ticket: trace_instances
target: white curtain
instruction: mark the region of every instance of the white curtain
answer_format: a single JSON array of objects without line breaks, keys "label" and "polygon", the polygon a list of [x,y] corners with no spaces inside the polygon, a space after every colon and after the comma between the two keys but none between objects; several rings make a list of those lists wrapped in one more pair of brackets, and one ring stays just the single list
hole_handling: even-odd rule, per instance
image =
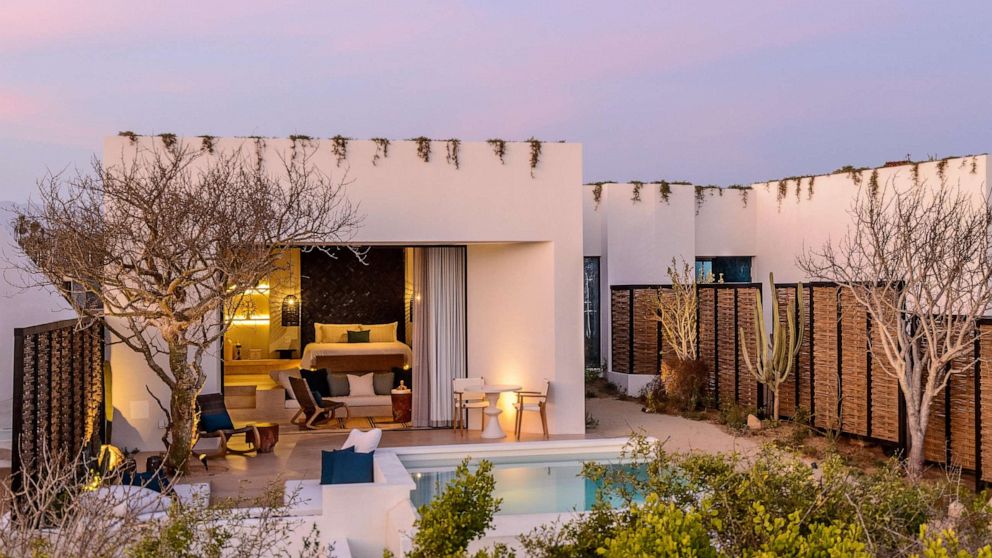
[{"label": "white curtain", "polygon": [[466,377],[466,252],[464,247],[426,247],[414,249],[413,358],[413,396],[412,417],[415,427],[446,427],[452,425],[452,379]]}]

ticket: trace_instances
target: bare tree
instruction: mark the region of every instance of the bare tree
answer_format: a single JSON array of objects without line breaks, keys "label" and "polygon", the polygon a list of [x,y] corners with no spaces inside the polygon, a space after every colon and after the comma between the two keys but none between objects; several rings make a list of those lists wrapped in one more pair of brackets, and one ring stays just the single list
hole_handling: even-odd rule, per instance
[{"label": "bare tree", "polygon": [[677,358],[682,361],[694,361],[698,358],[697,347],[697,321],[698,299],[697,283],[692,266],[683,260],[680,266],[674,257],[667,271],[672,285],[669,291],[659,289],[655,303],[655,317],[661,322],[663,338],[673,350]]},{"label": "bare tree", "polygon": [[204,385],[203,359],[229,327],[234,312],[222,318],[223,309],[237,306],[243,296],[282,264],[281,252],[291,246],[312,243],[345,243],[360,221],[356,209],[344,196],[345,181],[333,181],[310,165],[311,148],[299,148],[271,174],[253,154],[246,156],[241,150],[209,156],[178,143],[164,150],[138,148],[133,158],[108,168],[95,161],[92,173],[65,178],[59,175],[48,177],[40,183],[40,201],[17,213],[15,235],[32,268],[70,299],[82,321],[103,319],[116,341],[139,353],[171,392],[167,412],[167,466],[182,469],[196,441],[195,398]]},{"label": "bare tree", "polygon": [[818,251],[808,251],[799,258],[799,264],[812,278],[835,282],[866,310],[881,343],[869,346],[876,358],[885,356],[885,372],[894,376],[906,401],[909,438],[908,469],[913,476],[920,476],[924,460],[924,441],[933,402],[953,376],[974,365],[973,347],[981,334],[976,322],[986,314],[992,301],[992,263],[990,259],[992,214],[986,199],[970,195],[943,183],[934,188],[924,184],[903,190],[887,183],[884,187],[860,190],[850,212],[853,221],[842,240],[827,243]]}]

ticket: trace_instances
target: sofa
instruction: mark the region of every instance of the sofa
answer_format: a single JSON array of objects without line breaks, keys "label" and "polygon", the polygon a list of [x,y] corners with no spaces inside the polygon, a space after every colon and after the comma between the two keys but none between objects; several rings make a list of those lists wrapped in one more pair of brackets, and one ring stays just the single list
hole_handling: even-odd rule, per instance
[{"label": "sofa", "polygon": [[[383,389],[374,395],[368,396],[336,395],[332,393],[331,400],[347,405],[350,417],[383,417],[392,415],[392,399],[388,390]],[[284,392],[285,401],[283,405],[285,409],[298,409],[299,405],[295,398],[289,385],[288,377],[301,377],[302,375],[298,369],[291,370],[270,371],[270,377],[281,386],[280,390]],[[353,375],[362,376],[369,374],[390,374],[389,384],[390,390],[396,384],[394,372],[354,372]],[[345,372],[327,372],[328,376],[346,376]]]}]

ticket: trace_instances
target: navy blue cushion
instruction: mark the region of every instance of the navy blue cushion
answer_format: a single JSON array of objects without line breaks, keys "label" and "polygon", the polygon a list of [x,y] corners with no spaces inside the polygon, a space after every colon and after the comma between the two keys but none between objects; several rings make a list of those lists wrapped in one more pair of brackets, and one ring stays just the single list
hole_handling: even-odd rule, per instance
[{"label": "navy blue cushion", "polygon": [[370,343],[370,330],[364,330],[362,331],[348,331],[347,333],[348,343]]},{"label": "navy blue cushion", "polygon": [[355,453],[355,447],[350,447],[342,450],[322,451],[321,454],[321,474],[320,485],[332,484],[336,460],[335,454],[346,453]]},{"label": "navy blue cushion", "polygon": [[230,430],[234,429],[233,422],[229,414],[225,411],[221,412],[216,412],[209,414],[201,414],[200,420],[202,430],[208,432],[213,432],[219,430]]},{"label": "navy blue cushion", "polygon": [[142,486],[160,493],[169,487],[169,479],[156,471],[148,471],[141,473],[124,473],[121,477],[121,483],[127,485]]},{"label": "navy blue cushion", "polygon": [[336,453],[335,461],[330,484],[373,483],[373,458],[374,452],[364,453],[352,452],[350,453],[341,451]]},{"label": "navy blue cushion", "polygon": [[329,397],[331,393],[326,369],[310,370],[300,370],[302,377],[307,383],[311,391],[315,391],[322,395],[320,397]]}]

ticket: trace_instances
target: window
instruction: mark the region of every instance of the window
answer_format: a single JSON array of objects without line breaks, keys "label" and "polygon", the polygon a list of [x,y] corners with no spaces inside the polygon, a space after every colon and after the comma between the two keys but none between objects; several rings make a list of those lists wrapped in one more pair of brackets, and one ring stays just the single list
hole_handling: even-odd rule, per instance
[{"label": "window", "polygon": [[601,355],[601,336],[600,287],[600,257],[585,257],[584,262],[584,331],[585,367],[590,368],[598,367],[602,364]]},{"label": "window", "polygon": [[726,283],[751,283],[751,257],[747,256],[739,257],[723,257],[697,258],[695,264],[696,277],[703,278],[712,275],[713,281],[722,281]]}]

